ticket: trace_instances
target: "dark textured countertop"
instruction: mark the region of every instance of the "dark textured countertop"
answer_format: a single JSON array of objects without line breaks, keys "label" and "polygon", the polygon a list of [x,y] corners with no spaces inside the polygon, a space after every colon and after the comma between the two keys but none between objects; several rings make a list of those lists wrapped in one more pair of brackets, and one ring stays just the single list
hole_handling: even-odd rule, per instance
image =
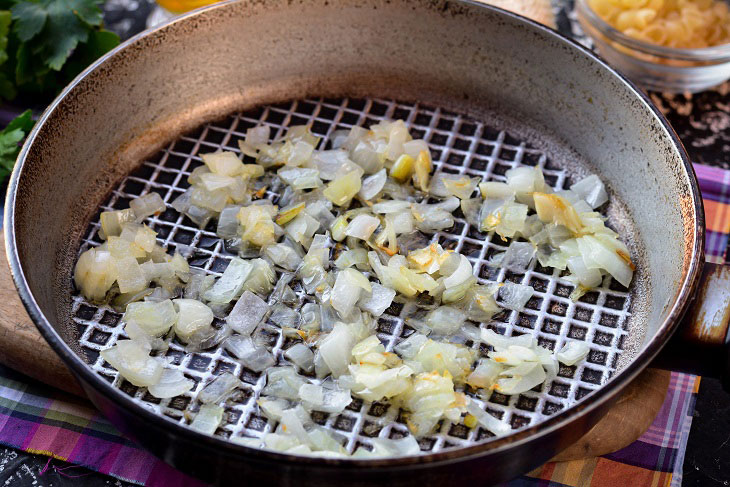
[{"label": "dark textured countertop", "polygon": [[[650,94],[651,98],[666,116],[679,135],[694,162],[730,169],[730,81],[714,90],[691,96]],[[717,380],[702,378],[684,464],[684,485],[688,487],[726,486],[730,484],[730,395],[725,392]],[[131,484],[41,455],[35,455],[12,449],[0,447],[0,485],[45,487],[127,486]],[[154,7],[150,0],[109,0],[105,6],[105,18],[108,26],[126,38],[143,29],[147,17]],[[559,30],[567,35],[580,36],[571,17],[569,1],[557,12]]]}]

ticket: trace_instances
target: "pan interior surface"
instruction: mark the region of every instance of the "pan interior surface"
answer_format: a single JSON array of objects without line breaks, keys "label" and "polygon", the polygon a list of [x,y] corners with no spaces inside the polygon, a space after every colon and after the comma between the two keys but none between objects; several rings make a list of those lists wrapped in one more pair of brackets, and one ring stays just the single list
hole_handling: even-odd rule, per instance
[{"label": "pan interior surface", "polygon": [[[629,293],[606,282],[601,290],[572,305],[568,288],[551,272],[532,267],[526,275],[491,275],[483,262],[503,244],[490,238],[486,244],[462,223],[438,237],[471,257],[480,278],[513,279],[534,286],[535,296],[524,313],[508,313],[493,324],[507,333],[534,332],[544,345],[560,346],[567,338],[587,340],[593,350],[584,364],[566,371],[541,390],[510,398],[493,396],[484,406],[513,426],[536,425],[487,448],[448,450],[489,440],[487,432],[443,424],[440,434],[422,442],[423,450],[447,450],[437,456],[394,460],[395,467],[432,459],[442,462],[442,478],[451,479],[451,460],[464,459],[475,476],[484,471],[517,473],[535,467],[584,433],[597,420],[601,408],[649,362],[672,330],[696,280],[704,243],[701,201],[691,167],[675,135],[644,97],[601,61],[549,29],[471,1],[435,0],[249,0],[220,3],[148,32],[109,54],[70,85],[41,118],[24,145],[8,191],[5,234],[10,264],[20,295],[44,336],[116,424],[139,436],[145,445],[166,459],[178,447],[206,455],[206,468],[220,475],[219,449],[231,456],[229,477],[249,467],[257,479],[270,474],[270,463],[240,462],[242,447],[230,449],[170,422],[186,423],[198,405],[189,397],[160,402],[123,382],[98,359],[99,350],[111,345],[120,337],[119,315],[85,304],[73,295],[72,270],[80,250],[99,243],[94,226],[100,208],[124,207],[132,196],[158,190],[168,204],[185,186],[188,173],[200,162],[198,153],[233,147],[245,128],[263,121],[279,130],[286,125],[312,122],[313,131],[323,136],[335,126],[367,125],[380,118],[402,118],[430,143],[438,167],[451,171],[485,175],[497,180],[514,164],[541,164],[557,188],[591,172],[600,175],[610,192],[609,223],[629,245],[637,270]],[[255,410],[255,399],[263,378],[249,374],[219,352],[185,356],[174,342],[168,355],[187,375],[201,382],[230,366],[248,384],[242,396],[230,402],[220,435],[259,435],[271,427]],[[220,274],[228,257],[211,231],[200,231],[170,210],[151,222],[168,247],[193,246],[198,267]],[[375,435],[396,436],[406,429],[392,408],[354,404],[340,416],[319,419],[345,437],[349,449]],[[378,333],[390,345],[406,332],[395,308]],[[560,442],[526,455],[511,455],[516,446],[545,445],[560,436]],[[273,455],[257,451],[247,459],[268,462]],[[169,462],[188,469],[184,455]],[[277,351],[286,346],[271,329]],[[425,467],[412,484],[433,473]]]},{"label": "pan interior surface", "polygon": [[[546,136],[492,114],[477,119],[429,105],[381,99],[324,99],[318,98],[261,106],[202,126],[170,143],[167,147],[146,160],[116,187],[100,210],[127,209],[130,199],[152,191],[159,193],[169,209],[149,222],[170,253],[176,250],[189,257],[190,265],[220,276],[232,256],[215,232],[215,220],[202,230],[168,205],[188,187],[189,172],[202,164],[199,154],[222,150],[238,151],[237,140],[243,138],[247,128],[262,124],[271,126],[274,139],[293,125],[309,124],[315,134],[325,138],[320,147],[329,148],[329,136],[334,130],[370,125],[380,120],[404,119],[413,137],[426,139],[433,154],[435,171],[466,174],[492,180],[504,180],[505,171],[521,165],[541,167],[554,190],[567,188],[591,169],[568,148]],[[559,270],[541,267],[535,258],[525,274],[512,273],[486,262],[508,245],[496,234],[481,233],[458,215],[455,227],[434,234],[432,240],[469,257],[479,281],[510,281],[531,286],[535,293],[522,312],[505,310],[486,326],[508,335],[532,334],[542,347],[558,351],[568,340],[583,340],[592,349],[586,359],[571,367],[561,364],[558,376],[522,395],[506,396],[495,392],[483,402],[473,392],[465,391],[488,411],[515,429],[535,424],[576,403],[604,383],[635,354],[643,337],[646,314],[641,305],[632,306],[632,293],[645,288],[641,270],[629,291],[607,276],[601,286],[574,303],[568,297],[574,288]],[[160,400],[126,381],[99,356],[99,352],[125,337],[121,315],[108,308],[94,306],[76,293],[70,307],[80,353],[98,374],[140,404],[183,424],[189,424],[200,406],[196,394],[219,373],[232,372],[246,384],[226,401],[224,421],[215,434],[224,437],[258,437],[275,429],[276,421],[267,420],[256,405],[267,376],[245,368],[222,348],[187,354],[182,343],[173,338],[168,351],[156,353],[197,383],[193,390],[175,398]],[[408,434],[402,411],[385,403],[366,403],[356,398],[341,415],[313,411],[313,420],[329,429],[351,453],[374,437],[395,438]],[[419,440],[422,451],[430,452],[489,441],[493,434],[480,427],[469,429],[461,422],[444,421],[435,433]],[[378,321],[378,335],[388,350],[415,331],[403,322],[402,305],[394,303]],[[641,268],[643,248],[625,207],[613,193],[609,209],[609,224],[625,238]],[[269,321],[254,333],[255,339],[271,346],[279,365],[289,365],[282,352],[299,341],[285,338],[278,327]],[[98,217],[93,218],[79,250],[100,244]],[[466,342],[485,357],[488,349],[481,343]],[[296,287],[300,307],[312,298]],[[277,203],[278,193],[269,191],[265,196]]]}]

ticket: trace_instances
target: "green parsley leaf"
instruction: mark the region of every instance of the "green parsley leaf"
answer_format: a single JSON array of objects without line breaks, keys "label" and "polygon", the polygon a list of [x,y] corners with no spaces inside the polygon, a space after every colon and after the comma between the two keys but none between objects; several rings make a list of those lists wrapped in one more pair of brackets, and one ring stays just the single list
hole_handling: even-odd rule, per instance
[{"label": "green parsley leaf", "polygon": [[44,6],[39,3],[24,1],[14,5],[11,10],[14,22],[14,31],[20,41],[27,42],[41,32],[47,20],[48,14]]},{"label": "green parsley leaf", "polygon": [[8,40],[8,35],[10,31],[11,15],[10,11],[0,11],[0,65],[4,64],[8,58],[7,50]]},{"label": "green parsley leaf", "polygon": [[9,123],[0,133],[0,183],[4,181],[11,172],[20,151],[20,143],[30,131],[34,123],[31,117],[31,111],[28,110]]}]

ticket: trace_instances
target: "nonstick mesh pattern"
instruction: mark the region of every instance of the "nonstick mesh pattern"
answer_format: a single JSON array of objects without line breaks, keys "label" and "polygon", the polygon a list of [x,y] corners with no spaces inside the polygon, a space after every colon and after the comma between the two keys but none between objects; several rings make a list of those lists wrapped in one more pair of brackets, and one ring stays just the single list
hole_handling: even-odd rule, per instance
[{"label": "nonstick mesh pattern", "polygon": [[[214,222],[202,231],[168,205],[189,186],[186,179],[192,170],[202,164],[198,154],[223,149],[238,152],[237,140],[244,137],[247,128],[264,123],[272,127],[272,136],[281,136],[289,125],[310,124],[314,133],[326,137],[334,130],[358,125],[367,126],[381,119],[405,119],[414,138],[423,138],[429,143],[437,171],[464,173],[500,181],[508,169],[521,165],[540,165],[548,183],[557,189],[569,186],[566,173],[545,154],[506,132],[466,117],[437,108],[379,99],[321,99],[298,101],[258,108],[203,127],[176,140],[126,178],[116,189],[100,211],[127,208],[130,199],[151,191],[159,192],[169,209],[148,222],[168,250],[193,248],[190,264],[218,276],[232,257],[215,234]],[[540,345],[555,351],[569,339],[582,340],[591,346],[587,359],[574,367],[561,366],[557,377],[534,390],[510,397],[495,393],[482,406],[515,429],[534,424],[570,406],[603,384],[613,373],[627,333],[630,299],[627,290],[607,277],[601,288],[589,293],[575,304],[568,297],[574,287],[560,276],[560,271],[540,267],[535,261],[525,274],[516,274],[485,265],[490,256],[507,248],[498,236],[480,233],[459,217],[453,228],[433,235],[445,248],[452,248],[468,256],[481,283],[487,279],[532,285],[535,292],[523,312],[503,311],[488,326],[508,335],[529,333],[537,337]],[[260,414],[256,401],[266,381],[265,375],[250,371],[221,349],[190,354],[174,339],[164,356],[197,385],[191,392],[172,399],[159,400],[124,380],[99,355],[99,351],[113,345],[120,337],[125,338],[119,314],[110,309],[94,306],[77,295],[73,299],[72,318],[78,329],[78,340],[91,368],[142,405],[187,425],[200,407],[195,398],[204,385],[226,370],[239,376],[246,386],[226,401],[224,421],[215,434],[225,437],[257,437],[277,426]],[[356,400],[340,415],[314,412],[313,419],[335,433],[350,452],[373,437],[401,437],[408,431],[397,407],[376,403],[371,404]],[[493,435],[480,427],[474,429],[444,421],[438,433],[419,440],[424,453],[488,440]],[[388,350],[414,331],[399,316],[402,306],[393,304],[379,320],[378,335]],[[276,326],[268,322],[255,332],[268,339],[280,364],[286,364],[282,351],[295,343],[283,337]],[[95,217],[79,250],[101,244]],[[482,344],[479,353],[486,354],[487,348]],[[275,203],[277,195],[268,193]]]}]

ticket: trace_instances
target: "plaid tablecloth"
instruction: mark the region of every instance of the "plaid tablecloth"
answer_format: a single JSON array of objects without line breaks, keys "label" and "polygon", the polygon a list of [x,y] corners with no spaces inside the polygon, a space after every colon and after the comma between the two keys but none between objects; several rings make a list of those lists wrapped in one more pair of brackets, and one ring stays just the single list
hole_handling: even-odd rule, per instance
[{"label": "plaid tablecloth", "polygon": [[[0,444],[74,463],[127,481],[149,486],[195,486],[203,484],[176,471],[123,436],[86,401],[34,382],[8,368],[0,367]],[[701,378],[692,375],[673,373],[665,402],[653,424],[638,440],[622,450],[605,456],[568,462],[549,463],[522,477],[504,484],[509,487],[536,486],[596,486],[600,487],[647,486],[680,486],[683,462],[694,408],[694,400]],[[705,204],[707,223],[707,260],[721,262],[730,231],[730,171],[695,165]]]}]

